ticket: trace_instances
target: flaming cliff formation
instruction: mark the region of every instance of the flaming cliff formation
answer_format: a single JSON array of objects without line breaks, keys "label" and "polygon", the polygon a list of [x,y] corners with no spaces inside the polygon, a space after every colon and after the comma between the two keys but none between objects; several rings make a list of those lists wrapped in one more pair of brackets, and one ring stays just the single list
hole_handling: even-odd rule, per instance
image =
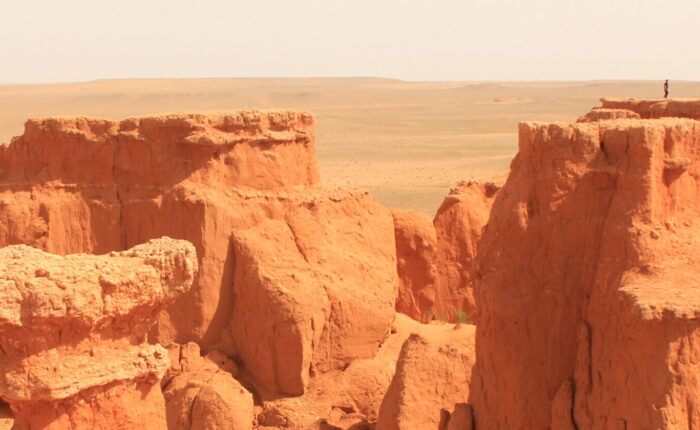
[{"label": "flaming cliff formation", "polygon": [[[474,408],[476,428],[569,428],[588,429],[611,428],[693,428],[699,426],[696,345],[698,337],[697,303],[694,283],[698,201],[698,149],[700,145],[700,123],[687,118],[605,120],[579,123],[525,123],[520,125],[520,146],[507,181],[496,200],[479,251],[477,294],[477,354],[470,400]],[[636,107],[665,103],[626,103],[622,105],[643,117],[647,115]],[[689,116],[697,102],[687,102]],[[666,104],[683,109],[682,101]]]},{"label": "flaming cliff formation", "polygon": [[113,121],[84,118],[52,118],[27,121],[25,134],[0,147],[0,249],[0,368],[0,412],[10,404],[17,428],[119,428],[232,429],[671,429],[700,427],[698,298],[695,289],[700,131],[700,100],[603,99],[602,105],[572,123],[522,123],[519,127],[519,150],[504,185],[461,182],[446,197],[433,220],[409,211],[390,211],[362,191],[327,189],[319,186],[312,115],[288,111],[169,115]]}]

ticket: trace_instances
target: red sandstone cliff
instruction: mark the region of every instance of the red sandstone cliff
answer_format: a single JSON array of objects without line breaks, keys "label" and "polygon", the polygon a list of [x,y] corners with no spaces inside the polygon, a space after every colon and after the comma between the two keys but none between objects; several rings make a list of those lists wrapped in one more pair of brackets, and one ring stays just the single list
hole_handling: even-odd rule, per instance
[{"label": "red sandstone cliff", "polygon": [[487,230],[479,247],[477,295],[477,361],[470,393],[478,429],[516,428],[539,429],[551,428],[694,428],[700,424],[696,394],[700,388],[694,375],[700,370],[694,357],[700,327],[692,278],[696,266],[694,241],[698,202],[698,148],[700,144],[700,123],[689,119],[627,120],[584,123],[520,124],[520,151],[513,162],[508,180],[496,199]]},{"label": "red sandstone cliff", "polygon": [[[367,193],[320,189],[314,151],[313,118],[307,113],[254,111],[207,115],[175,115],[130,119],[119,122],[81,118],[29,120],[25,134],[0,149],[0,246],[23,243],[59,254],[119,250],[164,235],[185,239],[196,245],[199,267],[192,288],[161,314],[153,338],[163,343],[196,341],[204,352],[219,351],[238,360],[241,377],[260,399],[304,394],[312,377],[345,369],[355,361],[373,358],[391,330],[397,291],[396,256],[393,219],[389,210],[376,203]],[[212,400],[228,394],[212,391],[199,379],[201,372],[179,378],[167,393],[172,398],[185,398],[182,408],[192,406],[185,388],[193,384],[212,393]]]},{"label": "red sandstone cliff", "polygon": [[27,121],[24,134],[0,149],[0,246],[23,243],[59,254],[82,252],[100,253],[127,248],[164,235],[188,240],[196,246],[202,269],[191,292],[182,297],[170,310],[177,318],[161,324],[163,336],[182,341],[196,340],[207,346],[217,343],[230,315],[231,290],[221,286],[231,282],[232,265],[220,264],[230,257],[230,241],[225,226],[255,222],[251,217],[235,210],[237,205],[230,195],[234,189],[276,189],[318,183],[312,116],[306,113],[246,111],[228,114],[202,115],[198,114],[135,118],[119,122],[85,118],[53,118]]},{"label": "red sandstone cliff", "polygon": [[[249,279],[239,278],[260,263],[270,265],[268,257],[246,249],[241,241],[246,231],[261,232],[269,225],[277,225],[289,234],[274,239],[319,274],[317,293],[301,292],[312,297],[315,306],[328,291],[326,310],[315,317],[314,336],[326,343],[316,351],[317,370],[344,365],[356,357],[371,357],[389,329],[396,292],[395,253],[391,213],[364,194],[294,188],[317,183],[318,175],[314,152],[313,117],[305,113],[252,111],[211,115],[174,115],[129,119],[119,122],[81,118],[29,120],[25,134],[0,150],[0,234],[0,245],[23,243],[58,253],[116,251],[165,235],[188,240],[196,246],[201,267],[191,291],[175,302],[161,318],[158,339],[163,342],[197,341],[204,349],[216,348],[240,355],[250,371],[260,379],[259,360],[275,360],[275,349],[269,349],[265,356],[249,354],[251,338],[260,335],[237,329],[239,325],[250,327],[259,316],[244,301],[263,299],[256,293],[246,294]],[[307,332],[301,321],[283,311],[284,304],[276,301],[268,311],[281,316],[289,330]],[[264,382],[269,391],[300,395],[305,383]],[[310,357],[317,345],[306,343],[302,352],[300,382],[308,379]],[[362,299],[363,290],[371,285],[377,291]],[[281,272],[292,269],[273,264],[272,268]],[[232,311],[238,314],[232,325]],[[363,333],[364,337],[346,335]]]}]

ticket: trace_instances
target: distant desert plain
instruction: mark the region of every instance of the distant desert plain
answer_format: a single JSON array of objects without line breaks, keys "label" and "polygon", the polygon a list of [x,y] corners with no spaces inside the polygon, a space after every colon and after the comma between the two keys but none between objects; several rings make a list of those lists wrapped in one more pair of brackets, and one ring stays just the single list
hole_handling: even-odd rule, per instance
[{"label": "distant desert plain", "polygon": [[[517,124],[521,121],[571,121],[598,104],[599,97],[660,98],[663,82],[635,81],[541,82],[415,82],[375,78],[251,78],[247,79],[150,79],[102,80],[80,83],[36,85],[0,85],[0,143],[9,142],[13,136],[22,134],[25,120],[31,117],[77,115],[118,119],[155,113],[246,109],[251,108],[264,109],[283,108],[307,110],[315,114],[317,123],[317,151],[322,183],[328,186],[356,187],[368,190],[382,203],[392,208],[410,209],[433,215],[450,188],[461,180],[487,180],[507,173],[510,161],[517,151]],[[671,97],[700,97],[700,83],[671,81]]]}]

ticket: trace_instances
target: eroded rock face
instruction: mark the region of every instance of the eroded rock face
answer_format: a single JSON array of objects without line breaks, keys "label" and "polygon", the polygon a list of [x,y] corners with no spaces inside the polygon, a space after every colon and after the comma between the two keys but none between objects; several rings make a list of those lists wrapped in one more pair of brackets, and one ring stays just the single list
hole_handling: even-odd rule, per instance
[{"label": "eroded rock face", "polygon": [[666,117],[686,118],[700,120],[700,99],[655,99],[617,98],[602,98],[600,100],[604,109],[622,109],[634,112],[644,119],[656,119]]},{"label": "eroded rock face", "polygon": [[212,115],[184,114],[130,119],[119,122],[82,118],[29,120],[25,134],[0,149],[0,221],[0,244],[23,243],[57,253],[114,251],[164,235],[190,240],[197,249],[200,268],[191,290],[180,297],[161,314],[153,337],[163,344],[197,342],[205,352],[216,350],[241,360],[241,368],[263,396],[300,395],[313,375],[348,366],[353,360],[371,358],[388,334],[393,320],[397,289],[394,231],[391,212],[374,201],[367,193],[321,189],[318,185],[312,115],[301,112],[267,112],[247,111]]},{"label": "eroded rock face", "polygon": [[400,211],[396,210],[392,212],[394,220],[399,288],[396,306],[396,311],[409,316],[418,321],[427,322],[431,319],[435,303],[436,290],[439,281],[438,274],[438,251],[437,236],[432,221],[425,215],[410,211]]},{"label": "eroded rock face", "polygon": [[[620,120],[573,124],[524,123],[520,125],[520,149],[505,187],[498,194],[486,232],[479,246],[477,336],[478,349],[470,402],[474,407],[476,429],[518,428],[541,429],[551,428],[597,429],[602,428],[692,428],[699,425],[697,395],[697,360],[692,359],[700,331],[696,310],[699,305],[691,279],[697,264],[695,242],[698,201],[698,148],[700,144],[700,121],[667,118],[659,120]],[[634,110],[634,106],[603,106]]]},{"label": "eroded rock face", "polygon": [[221,354],[214,352],[202,357],[198,344],[190,343],[186,345],[172,345],[169,350],[173,366],[164,380],[163,390],[166,403],[166,411],[168,430],[194,430],[217,429],[248,430],[253,428],[255,419],[252,394],[234,378],[238,373],[236,365]]},{"label": "eroded rock face", "polygon": [[[57,119],[29,121],[26,134],[0,149],[0,245],[24,243],[60,254],[119,250],[166,234],[193,241],[199,255],[185,242],[166,239],[107,256],[53,256],[28,247],[9,247],[0,252],[0,399],[12,404],[18,428],[115,428],[214,428],[370,428],[377,419],[377,428],[506,429],[695,428],[700,426],[700,384],[697,352],[700,348],[700,295],[696,293],[699,180],[700,121],[676,118],[637,119],[675,114],[693,118],[694,101],[630,102],[607,106],[577,123],[525,123],[520,126],[520,150],[504,188],[464,182],[449,194],[432,223],[411,213],[388,211],[365,193],[320,189],[313,157],[312,117],[299,113],[250,112],[218,115],[181,115],[127,120]],[[476,318],[477,326],[422,324],[395,312],[395,308],[419,319],[429,309],[434,319]],[[162,346],[145,342],[170,342],[171,364]]]},{"label": "eroded rock face", "polygon": [[263,222],[249,229],[236,230],[232,238],[235,259],[232,334],[238,353],[262,394],[301,395],[311,375],[344,368],[355,360],[373,357],[383,340],[388,336],[394,316],[394,303],[396,299],[396,264],[391,213],[366,195],[339,191],[306,190],[304,194],[289,194],[290,202],[282,207],[284,217]]},{"label": "eroded rock face", "polygon": [[164,405],[158,382],[170,365],[166,351],[162,346],[145,343],[146,333],[154,326],[158,312],[190,288],[198,267],[194,247],[187,242],[163,238],[124,251],[102,256],[83,255],[57,256],[22,245],[0,248],[0,352],[0,397],[10,404],[15,414],[17,428],[59,429],[64,428],[122,428],[126,426],[137,429],[165,428]]},{"label": "eroded rock face", "polygon": [[231,282],[230,232],[235,226],[254,222],[257,215],[240,212],[227,195],[232,190],[275,190],[318,183],[312,116],[304,112],[245,111],[219,114],[179,114],[114,121],[86,118],[55,118],[28,120],[25,133],[0,149],[0,245],[25,244],[58,254],[85,252],[100,253],[126,249],[154,238],[168,236],[188,240],[196,246],[201,268],[193,289],[168,309],[173,318],[162,318],[159,338],[167,343],[173,340],[180,342],[197,341],[208,348],[221,341],[221,330],[229,324],[231,305],[230,289],[221,287]]},{"label": "eroded rock face", "polygon": [[641,119],[640,115],[636,112],[626,109],[593,108],[590,112],[585,115],[578,118],[577,122],[595,122],[603,120],[626,119]]},{"label": "eroded rock face", "polygon": [[474,364],[474,326],[468,325],[439,324],[425,327],[420,334],[412,334],[403,345],[396,366],[396,371],[380,408],[376,430],[406,429],[438,429],[441,422],[441,409],[453,410],[455,403],[466,403],[468,399],[472,368]]},{"label": "eroded rock face", "polygon": [[434,309],[432,313],[435,319],[462,323],[473,320],[477,308],[474,297],[477,246],[487,225],[493,201],[500,187],[493,183],[462,182],[452,189],[438,210],[434,220],[438,244],[438,279]]}]

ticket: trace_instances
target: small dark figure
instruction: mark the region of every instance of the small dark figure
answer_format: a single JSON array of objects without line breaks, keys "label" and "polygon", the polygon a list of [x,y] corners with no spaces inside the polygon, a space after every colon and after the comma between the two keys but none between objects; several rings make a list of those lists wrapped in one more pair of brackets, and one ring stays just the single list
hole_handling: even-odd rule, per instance
[{"label": "small dark figure", "polygon": [[664,98],[666,99],[668,97],[669,91],[669,82],[667,79],[664,84]]}]

